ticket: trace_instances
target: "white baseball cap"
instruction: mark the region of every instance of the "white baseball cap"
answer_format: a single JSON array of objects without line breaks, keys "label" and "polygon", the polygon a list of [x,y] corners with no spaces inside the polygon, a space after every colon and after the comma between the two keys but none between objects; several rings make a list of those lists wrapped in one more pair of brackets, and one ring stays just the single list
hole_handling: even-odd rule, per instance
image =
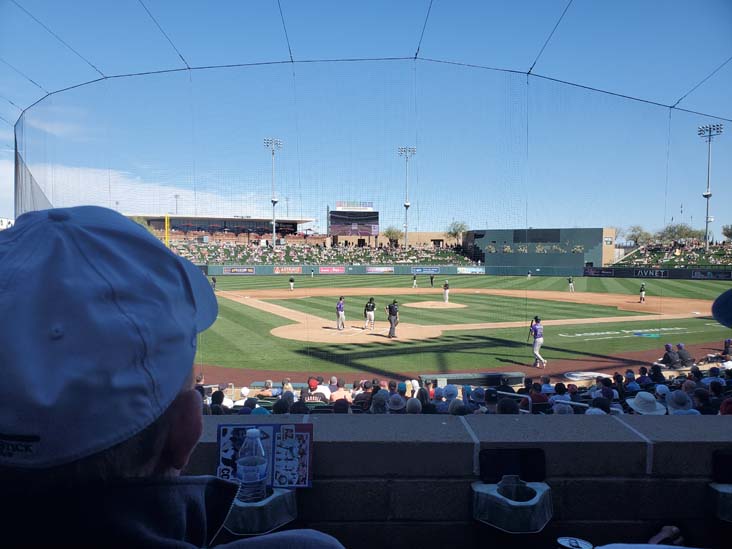
[{"label": "white baseball cap", "polygon": [[4,379],[0,389],[0,465],[33,468],[51,467],[81,459],[131,438],[159,418],[180,392],[191,373],[197,345],[197,334],[212,325],[217,316],[217,301],[201,269],[170,251],[145,228],[110,209],[88,206],[30,212],[19,217],[14,227],[0,232],[0,357]]}]

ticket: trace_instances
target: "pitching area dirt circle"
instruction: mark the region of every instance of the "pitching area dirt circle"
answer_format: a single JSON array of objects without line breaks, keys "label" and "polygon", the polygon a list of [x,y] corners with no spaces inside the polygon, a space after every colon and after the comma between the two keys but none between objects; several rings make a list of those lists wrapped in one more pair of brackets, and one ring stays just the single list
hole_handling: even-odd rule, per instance
[{"label": "pitching area dirt circle", "polygon": [[443,301],[422,301],[424,302],[405,303],[401,305],[404,307],[408,307],[424,309],[445,309],[466,308],[467,306],[463,304],[451,303],[446,303]]}]

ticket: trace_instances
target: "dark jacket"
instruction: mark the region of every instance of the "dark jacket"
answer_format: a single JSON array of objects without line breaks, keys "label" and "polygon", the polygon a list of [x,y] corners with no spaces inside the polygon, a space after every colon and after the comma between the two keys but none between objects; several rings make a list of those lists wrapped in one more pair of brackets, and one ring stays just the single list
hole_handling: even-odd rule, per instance
[{"label": "dark jacket", "polygon": [[682,367],[690,367],[694,365],[694,360],[688,350],[684,349],[679,349],[677,353],[681,363]]},{"label": "dark jacket", "polygon": [[672,351],[666,351],[663,356],[660,362],[671,368],[677,368],[681,365],[681,361],[679,355],[676,351],[670,350]]}]

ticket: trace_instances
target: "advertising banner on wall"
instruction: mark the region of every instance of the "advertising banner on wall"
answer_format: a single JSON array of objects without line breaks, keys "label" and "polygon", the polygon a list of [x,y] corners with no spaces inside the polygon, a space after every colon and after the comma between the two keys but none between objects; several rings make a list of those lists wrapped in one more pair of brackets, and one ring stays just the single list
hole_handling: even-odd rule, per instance
[{"label": "advertising banner on wall", "polygon": [[692,279],[722,280],[732,280],[732,271],[715,271],[693,270],[691,276]]},{"label": "advertising banner on wall", "polygon": [[255,275],[255,267],[231,267],[223,266],[223,275]]},{"label": "advertising banner on wall", "polygon": [[485,267],[457,267],[457,274],[461,274],[480,275],[485,274]]},{"label": "advertising banner on wall", "polygon": [[606,269],[598,268],[588,267],[584,269],[584,276],[591,277],[613,277],[615,269],[610,268]]},{"label": "advertising banner on wall", "polygon": [[366,267],[366,274],[394,274],[394,266],[375,266],[373,267]]},{"label": "advertising banner on wall", "polygon": [[319,269],[319,274],[345,274],[346,271],[345,266],[320,266]]},{"label": "advertising banner on wall", "polygon": [[440,267],[412,267],[411,270],[412,274],[440,274]]},{"label": "advertising banner on wall", "polygon": [[298,266],[274,266],[274,274],[302,274],[302,267]]}]

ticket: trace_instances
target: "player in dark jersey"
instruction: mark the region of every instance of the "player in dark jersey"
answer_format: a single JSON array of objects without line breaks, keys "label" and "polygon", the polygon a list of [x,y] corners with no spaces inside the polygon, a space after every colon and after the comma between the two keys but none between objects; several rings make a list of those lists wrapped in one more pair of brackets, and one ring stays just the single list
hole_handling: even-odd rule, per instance
[{"label": "player in dark jersey", "polygon": [[365,322],[363,328],[365,331],[370,325],[373,332],[375,325],[375,311],[376,305],[372,296],[365,305],[364,310],[364,314]]},{"label": "player in dark jersey", "polygon": [[388,319],[390,326],[388,338],[396,338],[396,327],[399,322],[399,314],[398,301],[395,299],[392,304],[389,305],[385,308],[388,316]]}]

